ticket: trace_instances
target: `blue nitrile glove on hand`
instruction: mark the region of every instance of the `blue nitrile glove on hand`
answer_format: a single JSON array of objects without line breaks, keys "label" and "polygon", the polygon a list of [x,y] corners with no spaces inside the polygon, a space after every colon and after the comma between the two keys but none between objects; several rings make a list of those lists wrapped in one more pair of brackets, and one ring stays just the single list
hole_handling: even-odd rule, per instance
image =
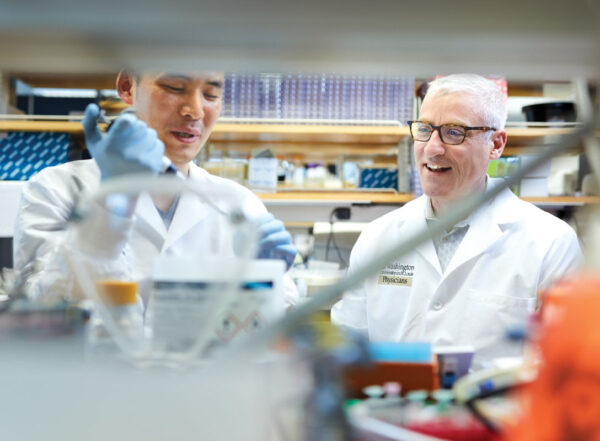
[{"label": "blue nitrile glove on hand", "polygon": [[158,176],[162,167],[162,159],[164,155],[164,144],[159,139],[155,130],[148,127],[145,122],[138,119],[135,115],[127,114],[120,116],[113,124],[107,133],[102,133],[98,128],[97,123],[100,110],[96,104],[91,104],[86,107],[83,125],[87,148],[97,163],[101,173],[101,180],[133,173],[151,173]]},{"label": "blue nitrile glove on hand", "polygon": [[292,243],[292,238],[290,234],[285,228],[283,224],[280,220],[275,219],[271,213],[267,213],[258,217],[255,221],[259,227],[260,237],[258,247],[259,248],[258,259],[280,259],[286,261],[286,270],[290,268],[294,261],[297,254],[297,249]]}]

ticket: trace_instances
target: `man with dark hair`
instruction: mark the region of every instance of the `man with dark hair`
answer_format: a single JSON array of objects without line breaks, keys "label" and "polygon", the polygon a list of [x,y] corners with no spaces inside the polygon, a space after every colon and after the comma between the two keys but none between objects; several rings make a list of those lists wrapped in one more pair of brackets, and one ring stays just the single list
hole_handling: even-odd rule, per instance
[{"label": "man with dark hair", "polygon": [[[72,250],[91,250],[88,254],[97,256],[98,260],[90,264],[97,276],[118,276],[139,282],[142,295],[147,297],[153,259],[160,254],[184,254],[235,255],[235,241],[225,225],[226,219],[205,201],[187,194],[176,197],[146,193],[128,197],[123,207],[101,207],[94,219],[95,234],[68,232],[67,224],[78,200],[83,193],[93,193],[101,182],[124,176],[158,175],[170,162],[180,175],[202,187],[207,194],[216,193],[230,206],[243,208],[260,227],[261,234],[257,258],[283,259],[289,269],[297,252],[282,223],[269,214],[261,201],[254,193],[232,181],[211,175],[193,163],[209,136],[221,111],[224,76],[220,73],[184,74],[148,74],[136,75],[121,71],[116,82],[118,94],[136,112],[119,116],[106,134],[98,128],[99,109],[95,104],[87,107],[83,123],[86,143],[93,159],[72,162],[46,169],[30,179],[24,189],[14,235],[14,263],[24,288],[29,295],[40,298],[78,298],[81,294],[77,282],[66,258]],[[296,293],[292,280],[288,277],[285,290],[287,303],[294,304]],[[120,228],[110,228],[116,221]]]}]

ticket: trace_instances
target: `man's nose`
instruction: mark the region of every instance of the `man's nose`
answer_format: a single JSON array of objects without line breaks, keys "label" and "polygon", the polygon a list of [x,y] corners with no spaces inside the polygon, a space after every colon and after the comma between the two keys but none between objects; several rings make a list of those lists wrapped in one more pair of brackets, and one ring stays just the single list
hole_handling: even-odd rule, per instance
[{"label": "man's nose", "polygon": [[204,109],[205,99],[203,93],[199,91],[195,91],[186,95],[184,104],[182,107],[182,115],[187,118],[194,120],[202,119],[204,115]]},{"label": "man's nose", "polygon": [[426,143],[424,147],[425,153],[429,156],[433,156],[442,155],[445,153],[446,149],[445,145],[440,137],[438,130],[434,130],[430,138]]}]

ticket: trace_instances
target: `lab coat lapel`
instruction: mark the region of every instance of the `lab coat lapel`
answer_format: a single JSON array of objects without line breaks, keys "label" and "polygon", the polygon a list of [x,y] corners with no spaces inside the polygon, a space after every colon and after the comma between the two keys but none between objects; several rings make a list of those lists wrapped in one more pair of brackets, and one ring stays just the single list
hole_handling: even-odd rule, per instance
[{"label": "lab coat lapel", "polygon": [[[488,249],[505,234],[505,230],[500,226],[512,223],[516,220],[515,215],[517,209],[514,205],[514,201],[518,199],[510,190],[506,189],[483,207],[482,207],[473,214],[468,231],[452,259],[445,274],[448,274],[469,260],[483,253]],[[498,185],[499,181],[493,179],[490,185]]]},{"label": "lab coat lapel", "polygon": [[[422,196],[417,202],[413,208],[410,221],[406,222],[400,232],[400,237],[407,238],[422,232],[423,230],[427,228],[427,223],[425,217],[425,205],[428,201],[427,197]],[[432,240],[429,239],[417,246],[415,250],[441,275],[441,269],[437,255]]]},{"label": "lab coat lapel", "polygon": [[166,250],[185,235],[193,228],[198,225],[199,221],[207,215],[207,209],[205,205],[199,197],[189,192],[184,192],[180,197],[178,204],[176,208],[172,222],[168,231],[166,240],[162,250]]},{"label": "lab coat lapel", "polygon": [[158,212],[150,196],[147,192],[142,192],[139,196],[135,213],[139,224],[151,232],[148,236],[150,238],[155,242],[162,243],[165,239],[167,235],[167,231],[163,221]]},{"label": "lab coat lapel", "polygon": [[458,248],[455,254],[450,262],[446,273],[448,274],[469,260],[481,254],[502,236],[502,231],[497,223],[493,222],[492,216],[488,213],[476,213],[469,226],[467,233]]}]

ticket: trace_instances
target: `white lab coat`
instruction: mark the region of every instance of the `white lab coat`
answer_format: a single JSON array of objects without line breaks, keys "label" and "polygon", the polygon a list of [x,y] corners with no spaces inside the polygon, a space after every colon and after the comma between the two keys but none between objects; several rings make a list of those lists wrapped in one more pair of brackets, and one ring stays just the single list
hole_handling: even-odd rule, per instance
[{"label": "white lab coat", "polygon": [[[494,357],[520,355],[521,345],[507,342],[504,336],[507,328],[516,325],[525,325],[529,314],[536,310],[538,289],[545,287],[557,278],[576,268],[581,260],[581,252],[575,232],[564,222],[513,195],[508,189],[471,215],[469,229],[443,275],[432,240],[428,240],[349,292],[333,307],[331,316],[333,323],[367,332],[371,341],[429,341],[436,345],[472,345],[476,352],[474,367],[481,367]],[[425,209],[428,198],[423,196],[372,222],[362,233],[352,251],[349,272],[354,271],[379,255],[382,248],[395,244],[426,228]],[[491,180],[488,185],[496,185],[499,180]]]},{"label": "white lab coat", "polygon": [[[99,186],[99,170],[94,160],[83,160],[45,169],[30,179],[23,190],[20,207],[15,226],[14,243],[14,267],[25,281],[24,289],[32,296],[42,298],[81,297],[81,292],[68,255],[81,259],[96,276],[122,276],[138,281],[142,297],[147,301],[153,261],[158,254],[175,255],[197,254],[226,256],[233,255],[233,239],[226,218],[196,196],[186,192],[181,195],[168,232],[149,194],[140,194],[133,219],[129,221],[123,220],[121,229],[113,231],[107,228],[108,213],[98,215],[93,219],[94,225],[85,229],[69,229],[67,221],[78,199],[85,193],[93,193]],[[230,206],[243,207],[251,216],[267,212],[265,206],[255,194],[235,182],[211,175],[196,165],[190,164],[189,179],[193,179],[210,193],[212,189],[227,198]],[[284,277],[285,303],[289,306],[297,301],[297,292],[290,278]]]}]

